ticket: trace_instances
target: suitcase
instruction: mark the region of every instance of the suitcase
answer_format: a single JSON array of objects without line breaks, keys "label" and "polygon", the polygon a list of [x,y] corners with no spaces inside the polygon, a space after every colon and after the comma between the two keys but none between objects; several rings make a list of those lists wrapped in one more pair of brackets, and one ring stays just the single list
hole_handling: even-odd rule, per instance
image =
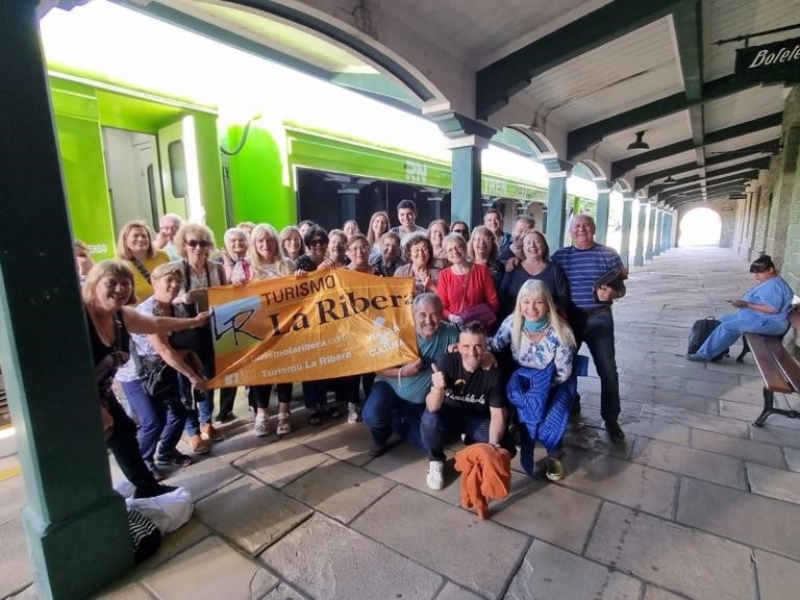
[{"label": "suitcase", "polygon": [[[696,320],[692,326],[689,337],[687,352],[689,354],[695,354],[715,329],[720,325],[720,321],[712,317]],[[725,351],[714,357],[712,360],[718,360],[730,354],[726,348]]]}]

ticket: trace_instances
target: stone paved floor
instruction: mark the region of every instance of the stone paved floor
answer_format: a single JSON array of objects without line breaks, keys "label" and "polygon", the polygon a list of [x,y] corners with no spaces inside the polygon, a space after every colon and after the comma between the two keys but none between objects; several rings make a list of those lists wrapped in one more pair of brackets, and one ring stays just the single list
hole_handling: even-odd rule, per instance
[{"label": "stone paved floor", "polygon": [[[179,531],[166,537],[161,552],[100,597],[119,599],[403,599],[469,600],[473,599],[786,600],[800,597],[800,422],[772,416],[763,430],[749,425],[760,410],[762,384],[749,356],[741,366],[728,358],[718,365],[690,363],[683,359],[689,328],[695,319],[728,311],[724,298],[737,298],[753,284],[745,263],[729,251],[714,249],[674,249],[632,272],[627,297],[616,306],[617,350],[627,443],[619,448],[608,444],[599,415],[599,383],[593,373],[580,381],[584,407],[581,424],[569,428],[566,444],[566,479],[556,484],[515,472],[511,497],[493,505],[491,520],[482,522],[458,506],[458,482],[451,468],[448,487],[436,493],[425,488],[425,458],[404,445],[377,459],[367,457],[368,435],[363,425],[331,424],[323,428],[300,427],[287,440],[255,439],[245,421],[233,424],[211,455],[174,474],[170,481],[190,488],[197,503],[194,517]],[[11,437],[0,441],[0,597],[35,598],[18,515],[24,500]]]}]

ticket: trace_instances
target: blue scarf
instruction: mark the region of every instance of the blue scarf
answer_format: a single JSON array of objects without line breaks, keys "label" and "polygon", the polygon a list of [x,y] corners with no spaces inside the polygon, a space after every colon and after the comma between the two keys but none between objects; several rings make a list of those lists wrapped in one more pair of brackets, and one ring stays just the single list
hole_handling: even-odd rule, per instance
[{"label": "blue scarf", "polygon": [[545,316],[540,319],[535,321],[525,318],[523,325],[523,330],[527,333],[533,333],[531,334],[539,333],[545,330],[549,324],[549,320],[548,316]]}]

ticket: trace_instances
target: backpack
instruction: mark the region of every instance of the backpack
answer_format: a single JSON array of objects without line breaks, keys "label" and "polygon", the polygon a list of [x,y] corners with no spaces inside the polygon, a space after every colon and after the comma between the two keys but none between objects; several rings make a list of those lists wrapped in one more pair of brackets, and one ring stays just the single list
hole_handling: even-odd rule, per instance
[{"label": "backpack", "polygon": [[[691,329],[689,336],[687,354],[695,354],[715,329],[720,325],[721,322],[711,316],[695,321]],[[718,360],[729,355],[728,348],[727,350],[712,358],[712,360]]]}]

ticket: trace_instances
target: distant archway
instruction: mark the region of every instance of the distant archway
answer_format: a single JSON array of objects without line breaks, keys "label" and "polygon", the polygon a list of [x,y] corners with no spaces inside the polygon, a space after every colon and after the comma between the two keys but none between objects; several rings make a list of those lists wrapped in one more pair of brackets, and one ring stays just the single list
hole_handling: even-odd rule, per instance
[{"label": "distant archway", "polygon": [[690,210],[684,214],[680,221],[678,233],[678,246],[684,247],[691,246],[710,246],[719,247],[722,229],[721,217],[718,212],[710,208],[704,207],[699,207]]}]

